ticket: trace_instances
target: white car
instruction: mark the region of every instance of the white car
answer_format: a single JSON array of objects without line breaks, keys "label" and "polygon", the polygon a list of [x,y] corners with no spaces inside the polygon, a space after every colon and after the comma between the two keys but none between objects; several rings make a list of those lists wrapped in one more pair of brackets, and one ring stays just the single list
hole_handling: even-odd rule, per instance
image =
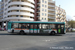
[{"label": "white car", "polygon": [[75,28],[73,28],[72,31],[75,31]]},{"label": "white car", "polygon": [[2,31],[4,31],[4,28],[1,28]]},{"label": "white car", "polygon": [[69,32],[72,31],[72,28],[69,28],[68,30]]}]

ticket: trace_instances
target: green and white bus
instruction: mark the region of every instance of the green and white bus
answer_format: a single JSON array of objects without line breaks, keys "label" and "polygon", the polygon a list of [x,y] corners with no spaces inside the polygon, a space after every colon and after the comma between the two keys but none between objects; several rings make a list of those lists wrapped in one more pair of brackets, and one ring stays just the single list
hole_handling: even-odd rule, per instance
[{"label": "green and white bus", "polygon": [[34,21],[11,21],[9,22],[8,23],[8,32],[10,33],[14,33],[12,34],[17,33],[18,33],[22,35],[25,34],[31,34],[36,33],[34,34],[39,33],[37,34],[43,33],[44,35],[44,33],[48,34],[46,33],[51,34],[55,34],[53,35],[58,34],[65,34],[66,32],[65,27],[65,23],[63,22],[48,22]]}]

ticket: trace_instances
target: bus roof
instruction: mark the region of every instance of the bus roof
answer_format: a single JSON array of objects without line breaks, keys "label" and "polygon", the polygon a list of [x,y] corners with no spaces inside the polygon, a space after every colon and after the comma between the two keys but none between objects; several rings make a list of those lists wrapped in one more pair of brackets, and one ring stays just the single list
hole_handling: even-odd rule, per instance
[{"label": "bus roof", "polygon": [[11,23],[43,23],[47,24],[51,23],[52,24],[65,24],[65,22],[48,22],[36,21],[8,21]]}]

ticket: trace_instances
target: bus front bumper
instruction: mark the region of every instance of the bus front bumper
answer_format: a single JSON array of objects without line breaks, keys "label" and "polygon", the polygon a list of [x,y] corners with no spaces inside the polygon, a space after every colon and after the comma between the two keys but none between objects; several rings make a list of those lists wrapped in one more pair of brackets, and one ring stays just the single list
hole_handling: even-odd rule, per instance
[{"label": "bus front bumper", "polygon": [[13,32],[11,31],[13,30],[8,30],[9,33]]}]

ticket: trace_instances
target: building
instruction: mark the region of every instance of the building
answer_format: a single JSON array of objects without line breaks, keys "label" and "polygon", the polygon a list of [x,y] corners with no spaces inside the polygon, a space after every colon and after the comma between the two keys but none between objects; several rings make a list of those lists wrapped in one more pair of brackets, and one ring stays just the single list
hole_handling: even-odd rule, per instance
[{"label": "building", "polygon": [[4,3],[2,2],[0,2],[0,27],[2,27],[2,23],[3,15],[4,7]]},{"label": "building", "polygon": [[35,5],[34,7],[34,1],[28,0],[4,0],[4,16],[3,17],[5,21],[34,21],[33,17],[34,19],[34,9]]},{"label": "building", "polygon": [[5,18],[2,20],[9,21],[40,21],[38,20],[43,21],[55,21],[55,1],[49,0],[2,0],[4,3],[4,14],[3,18]]},{"label": "building", "polygon": [[38,6],[34,9],[38,10],[35,12],[37,12],[36,15],[37,13],[36,17],[37,15],[38,20],[43,21],[51,21],[49,22],[53,21],[54,23],[55,19],[55,1],[49,0],[35,0],[37,1],[36,5]]},{"label": "building", "polygon": [[56,22],[65,22],[66,24],[66,14],[65,10],[60,7],[60,4],[58,8],[58,6],[56,6]]}]

